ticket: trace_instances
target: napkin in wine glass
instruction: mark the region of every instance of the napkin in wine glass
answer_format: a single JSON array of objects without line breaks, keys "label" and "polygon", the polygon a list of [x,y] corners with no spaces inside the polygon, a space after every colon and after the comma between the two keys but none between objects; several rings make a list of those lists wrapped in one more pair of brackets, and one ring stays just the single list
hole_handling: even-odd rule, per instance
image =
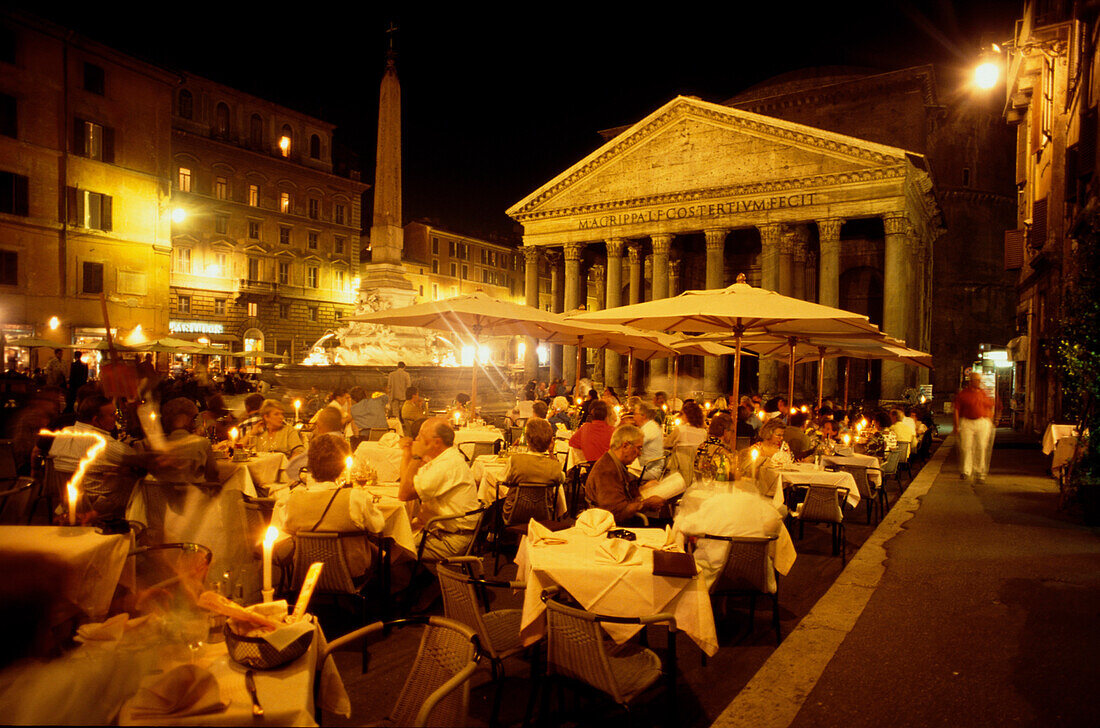
[{"label": "napkin in wine glass", "polygon": [[194,664],[184,664],[171,669],[141,689],[128,703],[127,707],[131,716],[136,719],[146,719],[170,717],[176,718],[222,712],[229,706],[229,701],[222,702],[218,682],[210,672]]},{"label": "napkin in wine glass", "polygon": [[606,533],[610,529],[615,527],[614,515],[608,511],[602,509],[590,508],[582,513],[577,519],[576,526],[584,535],[591,536],[600,536]]}]

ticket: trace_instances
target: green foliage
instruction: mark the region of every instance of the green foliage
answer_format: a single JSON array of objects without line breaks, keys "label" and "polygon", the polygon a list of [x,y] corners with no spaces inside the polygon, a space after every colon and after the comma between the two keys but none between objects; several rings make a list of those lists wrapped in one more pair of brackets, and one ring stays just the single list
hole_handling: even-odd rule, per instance
[{"label": "green foliage", "polygon": [[1073,469],[1069,486],[1075,490],[1083,488],[1091,490],[1100,485],[1100,369],[1100,213],[1093,212],[1083,221],[1076,236],[1077,244],[1073,257],[1063,268],[1067,275],[1060,326],[1061,335],[1057,343],[1057,366],[1061,379],[1065,413],[1092,435],[1080,460]]}]

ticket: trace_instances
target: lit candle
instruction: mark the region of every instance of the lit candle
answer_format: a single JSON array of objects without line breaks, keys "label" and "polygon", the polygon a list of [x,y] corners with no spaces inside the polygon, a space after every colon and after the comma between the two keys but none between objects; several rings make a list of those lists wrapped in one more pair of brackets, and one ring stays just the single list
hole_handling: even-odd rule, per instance
[{"label": "lit candle", "polygon": [[705,409],[709,410],[711,407],[711,403],[708,401],[704,403]]},{"label": "lit candle", "polygon": [[615,413],[618,414],[620,413],[622,409],[621,405],[615,405],[614,408]]},{"label": "lit candle", "polygon": [[295,413],[295,422],[299,422],[299,414],[301,406],[301,402],[299,398],[294,401]]},{"label": "lit candle", "polygon": [[68,518],[70,527],[76,525],[77,506],[79,495],[79,491],[74,483],[71,480],[67,485],[68,507]]},{"label": "lit candle", "polygon": [[757,473],[757,463],[759,455],[758,449],[754,447],[750,451],[751,466],[752,476],[755,480]]},{"label": "lit candle", "polygon": [[577,397],[575,401],[576,405],[581,405],[583,401],[581,397]]},{"label": "lit candle", "polygon": [[808,406],[804,405],[801,407],[801,411],[804,413],[808,413],[809,409]]},{"label": "lit candle", "polygon": [[345,483],[350,483],[351,481],[352,471],[354,463],[354,458],[350,455],[345,458],[345,469],[343,475]]},{"label": "lit candle", "polygon": [[235,446],[235,443],[239,435],[239,430],[235,427],[230,429],[229,434],[229,442],[231,448]]},{"label": "lit candle", "polygon": [[273,597],[272,574],[273,546],[279,534],[278,529],[273,526],[269,526],[265,534],[263,545],[263,602],[271,602]]},{"label": "lit candle", "polygon": [[851,441],[851,437],[850,434],[846,433],[843,436],[843,441],[846,447],[850,445]]},{"label": "lit candle", "polygon": [[668,407],[667,404],[662,404],[662,410],[666,412],[668,411]]}]

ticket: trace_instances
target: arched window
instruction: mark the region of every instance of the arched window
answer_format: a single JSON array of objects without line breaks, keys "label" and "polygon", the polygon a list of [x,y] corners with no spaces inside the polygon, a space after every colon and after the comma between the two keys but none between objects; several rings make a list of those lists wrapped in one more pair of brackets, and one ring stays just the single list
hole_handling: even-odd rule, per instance
[{"label": "arched window", "polygon": [[215,118],[215,129],[218,134],[225,135],[229,133],[230,129],[230,114],[228,106],[223,102],[219,102],[216,107]]},{"label": "arched window", "polygon": [[318,135],[315,134],[311,136],[310,143],[310,156],[312,159],[319,160],[321,159],[321,141]]},{"label": "arched window", "polygon": [[193,119],[193,97],[190,91],[183,89],[179,92],[178,99],[178,114],[181,118],[188,119]]},{"label": "arched window", "polygon": [[293,134],[290,126],[285,124],[282,127],[279,143],[279,148],[282,156],[287,157],[290,155],[292,146]]},{"label": "arched window", "polygon": [[250,121],[250,136],[249,134],[250,144],[255,148],[262,148],[264,138],[263,127],[264,125],[263,120],[258,114],[253,114]]}]

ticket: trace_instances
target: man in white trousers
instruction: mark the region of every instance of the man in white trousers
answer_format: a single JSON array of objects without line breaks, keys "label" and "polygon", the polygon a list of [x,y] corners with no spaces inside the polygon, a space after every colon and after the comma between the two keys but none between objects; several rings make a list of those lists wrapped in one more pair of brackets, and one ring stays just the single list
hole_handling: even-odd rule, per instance
[{"label": "man in white trousers", "polygon": [[979,483],[984,482],[988,471],[995,429],[994,420],[994,402],[992,397],[983,390],[981,373],[971,371],[968,381],[968,385],[958,392],[954,401],[954,424],[958,439],[960,471],[960,478],[966,480],[974,476]]}]

